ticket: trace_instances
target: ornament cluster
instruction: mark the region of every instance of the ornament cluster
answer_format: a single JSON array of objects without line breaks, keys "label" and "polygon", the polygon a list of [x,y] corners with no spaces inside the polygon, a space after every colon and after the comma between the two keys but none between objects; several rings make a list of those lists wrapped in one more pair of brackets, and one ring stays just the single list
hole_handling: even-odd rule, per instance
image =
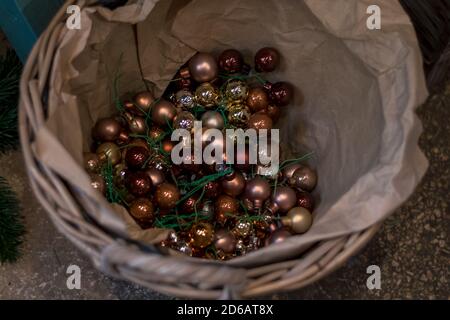
[{"label": "ornament cluster", "polygon": [[[201,120],[203,129],[215,128],[223,131],[228,128],[271,129],[278,119],[282,110],[292,101],[294,92],[292,85],[286,82],[271,83],[261,78],[265,73],[273,71],[280,65],[280,54],[276,49],[267,47],[259,50],[254,57],[254,69],[245,63],[241,53],[235,49],[224,50],[217,59],[207,53],[198,53],[180,68],[161,98],[156,99],[150,91],[140,92],[124,101],[117,101],[118,114],[107,118],[99,119],[92,129],[93,144],[91,152],[84,153],[84,165],[91,178],[92,187],[105,195],[108,201],[122,204],[142,228],[172,228],[169,237],[160,244],[191,256],[225,260],[271,244],[284,241],[292,235],[305,233],[311,226],[314,200],[310,192],[315,188],[317,181],[316,172],[296,159],[284,161],[279,171],[266,177],[260,174],[260,164],[249,165],[249,147],[243,152],[235,151],[235,165],[222,164],[212,165],[194,163],[194,156],[189,154],[182,165],[172,164],[170,155],[175,143],[170,140],[171,132],[175,129],[186,129],[194,133],[194,121]],[[215,140],[211,141],[202,135],[202,143],[220,143]],[[225,159],[225,145],[220,146]]]}]

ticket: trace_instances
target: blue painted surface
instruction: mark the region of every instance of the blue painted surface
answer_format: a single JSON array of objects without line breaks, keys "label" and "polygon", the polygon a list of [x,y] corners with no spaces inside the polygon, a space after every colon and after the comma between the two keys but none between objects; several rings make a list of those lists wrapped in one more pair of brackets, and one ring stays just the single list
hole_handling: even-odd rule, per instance
[{"label": "blue painted surface", "polygon": [[32,48],[33,45],[41,33],[46,27],[54,15],[64,2],[64,0],[0,0],[0,27],[7,37],[10,43],[14,48],[20,59],[24,62]]}]

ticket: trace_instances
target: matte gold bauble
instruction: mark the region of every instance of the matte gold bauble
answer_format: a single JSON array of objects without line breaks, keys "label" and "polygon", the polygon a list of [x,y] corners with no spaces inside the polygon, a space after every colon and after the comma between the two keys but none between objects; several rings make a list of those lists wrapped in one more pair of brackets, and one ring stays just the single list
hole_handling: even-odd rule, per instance
[{"label": "matte gold bauble", "polygon": [[306,208],[300,207],[295,207],[290,210],[286,216],[282,218],[282,224],[292,230],[294,233],[299,234],[304,233],[309,230],[312,224],[313,220],[312,215]]}]

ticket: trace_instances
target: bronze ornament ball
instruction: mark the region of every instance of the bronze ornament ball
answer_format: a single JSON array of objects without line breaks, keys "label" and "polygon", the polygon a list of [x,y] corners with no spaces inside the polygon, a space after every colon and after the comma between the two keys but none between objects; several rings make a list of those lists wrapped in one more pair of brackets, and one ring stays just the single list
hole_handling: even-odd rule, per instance
[{"label": "bronze ornament ball", "polygon": [[162,99],[156,103],[152,108],[151,113],[153,123],[154,123],[159,126],[164,127],[165,127],[173,122],[173,120],[177,114],[177,111],[174,105],[170,102],[166,100]]},{"label": "bronze ornament ball", "polygon": [[208,82],[216,78],[218,74],[218,66],[216,61],[212,55],[208,53],[199,52],[191,58],[188,64],[189,70],[191,76],[196,82],[201,83]]},{"label": "bronze ornament ball", "polygon": [[176,186],[170,183],[165,182],[157,186],[155,194],[155,200],[160,208],[165,209],[171,209],[175,207],[177,203],[180,198],[180,192]]},{"label": "bronze ornament ball", "polygon": [[100,141],[105,142],[112,142],[118,139],[122,128],[119,122],[113,117],[103,118],[98,120],[95,125],[93,129],[93,138]]}]

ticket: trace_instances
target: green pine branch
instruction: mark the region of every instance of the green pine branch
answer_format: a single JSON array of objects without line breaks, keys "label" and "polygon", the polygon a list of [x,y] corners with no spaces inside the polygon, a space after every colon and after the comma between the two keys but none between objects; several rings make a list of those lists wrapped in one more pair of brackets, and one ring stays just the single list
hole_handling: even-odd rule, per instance
[{"label": "green pine branch", "polygon": [[3,177],[0,177],[0,263],[11,262],[15,262],[20,255],[20,246],[22,243],[25,230],[20,212],[20,206],[16,195]]},{"label": "green pine branch", "polygon": [[17,127],[17,109],[19,93],[19,84],[22,68],[22,64],[13,50],[8,50],[4,56],[0,58],[0,142],[0,154],[12,149],[15,149],[19,143],[19,139]]}]

